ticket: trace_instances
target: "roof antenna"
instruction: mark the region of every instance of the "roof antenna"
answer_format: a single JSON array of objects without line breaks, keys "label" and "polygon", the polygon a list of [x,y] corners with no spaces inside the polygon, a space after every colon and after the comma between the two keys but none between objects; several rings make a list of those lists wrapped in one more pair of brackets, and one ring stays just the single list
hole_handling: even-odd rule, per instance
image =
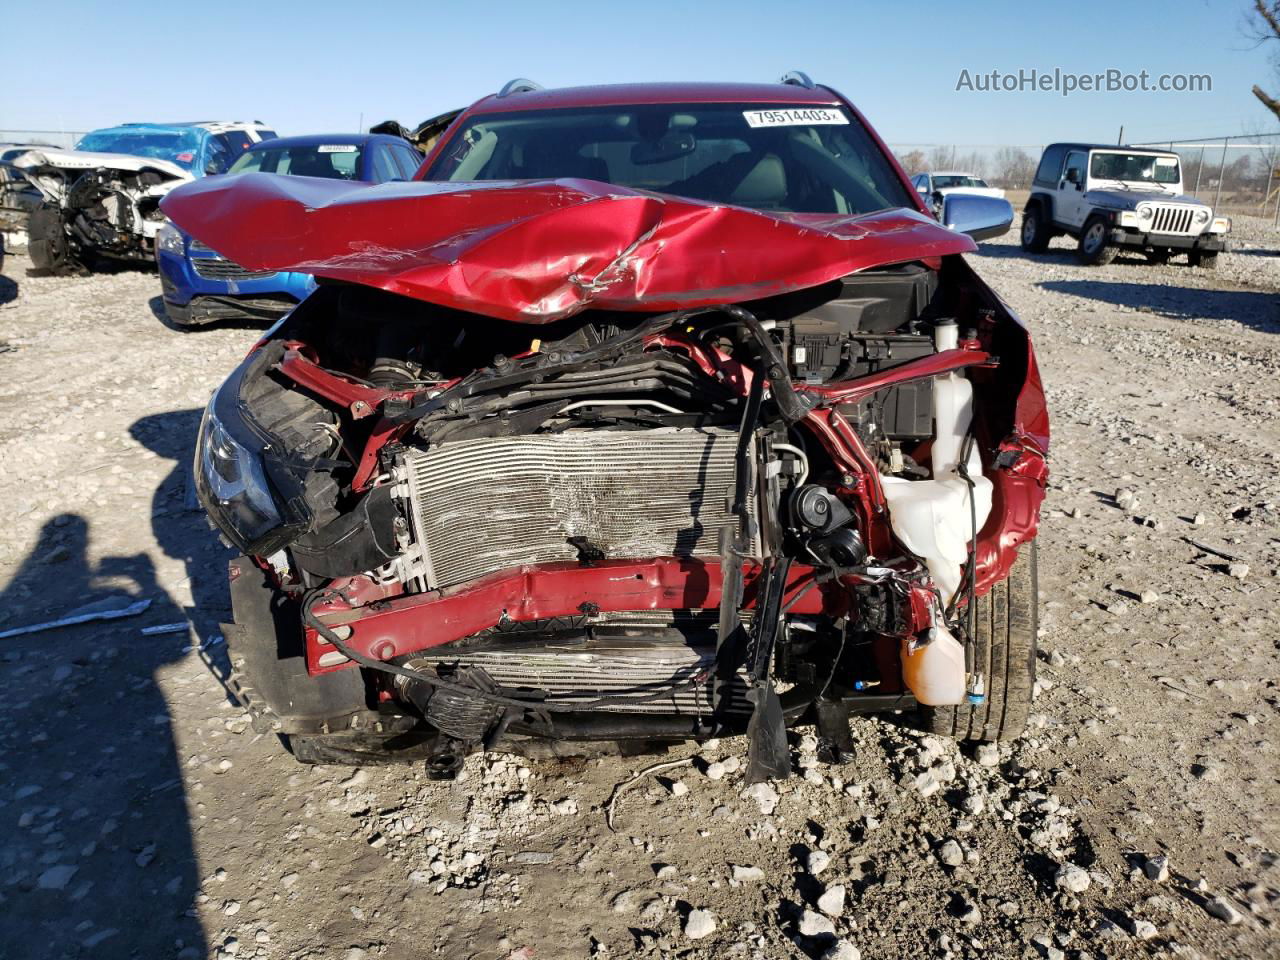
[{"label": "roof antenna", "polygon": [[540,84],[525,78],[516,78],[507,82],[496,95],[500,99],[516,93],[536,92],[544,89]]},{"label": "roof antenna", "polygon": [[814,89],[815,85],[811,78],[805,73],[801,71],[789,71],[780,78],[780,83],[788,85],[794,85],[799,86],[805,89]]},{"label": "roof antenna", "polygon": [[1124,141],[1123,134],[1124,130],[1124,126],[1121,124],[1117,141],[1117,146],[1123,145]]}]

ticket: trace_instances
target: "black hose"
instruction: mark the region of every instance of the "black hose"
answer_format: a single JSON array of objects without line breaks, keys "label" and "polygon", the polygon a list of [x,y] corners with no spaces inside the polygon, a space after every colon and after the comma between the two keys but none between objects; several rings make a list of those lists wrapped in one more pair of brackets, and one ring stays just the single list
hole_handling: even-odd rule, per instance
[{"label": "black hose", "polygon": [[967,464],[974,444],[974,434],[968,433],[962,446],[957,472],[965,481],[968,488],[972,533],[966,575],[968,600],[966,614],[965,645],[964,643],[966,673],[973,673],[976,659],[976,643],[974,637],[976,626],[976,570],[977,530],[975,484],[969,473]]},{"label": "black hose", "polygon": [[755,315],[737,305],[725,305],[718,309],[736,319],[756,343],[765,366],[764,373],[769,379],[773,398],[784,420],[790,425],[804,419],[810,411],[795,391],[784,361],[776,345]]}]

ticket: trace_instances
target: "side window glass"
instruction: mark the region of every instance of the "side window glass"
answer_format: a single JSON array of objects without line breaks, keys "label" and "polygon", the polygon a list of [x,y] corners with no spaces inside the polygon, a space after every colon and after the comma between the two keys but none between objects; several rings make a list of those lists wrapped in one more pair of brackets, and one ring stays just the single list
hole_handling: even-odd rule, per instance
[{"label": "side window glass", "polygon": [[1084,171],[1085,165],[1085,153],[1073,151],[1067,155],[1063,178],[1067,182],[1075,184],[1083,184],[1085,179]]},{"label": "side window glass", "polygon": [[377,144],[374,150],[375,182],[382,183],[399,177],[400,173],[390,155],[389,150],[385,145]]},{"label": "side window glass", "polygon": [[407,147],[403,148],[396,147],[393,152],[399,157],[403,179],[408,180],[413,178],[421,164],[422,156],[417,151]]},{"label": "side window glass", "polygon": [[220,137],[215,136],[210,138],[207,143],[205,164],[202,172],[207,175],[224,173],[232,159],[231,152]]}]

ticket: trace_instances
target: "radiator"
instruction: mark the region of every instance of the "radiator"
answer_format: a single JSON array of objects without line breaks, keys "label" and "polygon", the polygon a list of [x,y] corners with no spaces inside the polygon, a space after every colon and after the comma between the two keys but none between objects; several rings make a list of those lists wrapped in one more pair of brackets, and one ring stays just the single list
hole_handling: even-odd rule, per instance
[{"label": "radiator", "polygon": [[519,565],[578,560],[581,552],[569,540],[581,537],[611,560],[717,555],[719,528],[730,521],[737,433],[726,429],[663,428],[634,431],[587,429],[547,435],[471,439],[447,442],[427,450],[410,449],[403,460],[415,536],[429,588],[446,587]]},{"label": "radiator", "polygon": [[[458,665],[480,666],[503,687],[528,695],[544,692],[552,699],[574,703],[602,697],[624,697],[632,701],[599,708],[612,712],[669,714],[708,716],[711,710],[711,677],[695,685],[687,685],[658,699],[634,702],[711,670],[714,662],[713,645],[693,645],[680,638],[644,638],[595,640],[584,643],[557,643],[509,645],[499,649],[429,651],[416,657],[413,665],[437,668]],[[750,713],[745,676],[740,670],[727,684],[725,709],[734,713]]]}]

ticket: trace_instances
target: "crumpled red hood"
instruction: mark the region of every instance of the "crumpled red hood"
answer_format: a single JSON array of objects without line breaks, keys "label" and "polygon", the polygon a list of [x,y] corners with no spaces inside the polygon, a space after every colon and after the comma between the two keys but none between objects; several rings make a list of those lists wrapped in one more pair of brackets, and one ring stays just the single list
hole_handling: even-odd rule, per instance
[{"label": "crumpled red hood", "polygon": [[745,301],[818,285],[867,267],[976,250],[970,237],[948,230],[921,213],[901,209],[857,218],[828,215],[769,214],[581,180],[360,184],[313,178],[252,173],[199,179],[167,194],[160,207],[175,224],[224,256],[250,269],[291,270],[368,285],[430,302],[514,321],[544,324],[588,308],[658,311]]}]

